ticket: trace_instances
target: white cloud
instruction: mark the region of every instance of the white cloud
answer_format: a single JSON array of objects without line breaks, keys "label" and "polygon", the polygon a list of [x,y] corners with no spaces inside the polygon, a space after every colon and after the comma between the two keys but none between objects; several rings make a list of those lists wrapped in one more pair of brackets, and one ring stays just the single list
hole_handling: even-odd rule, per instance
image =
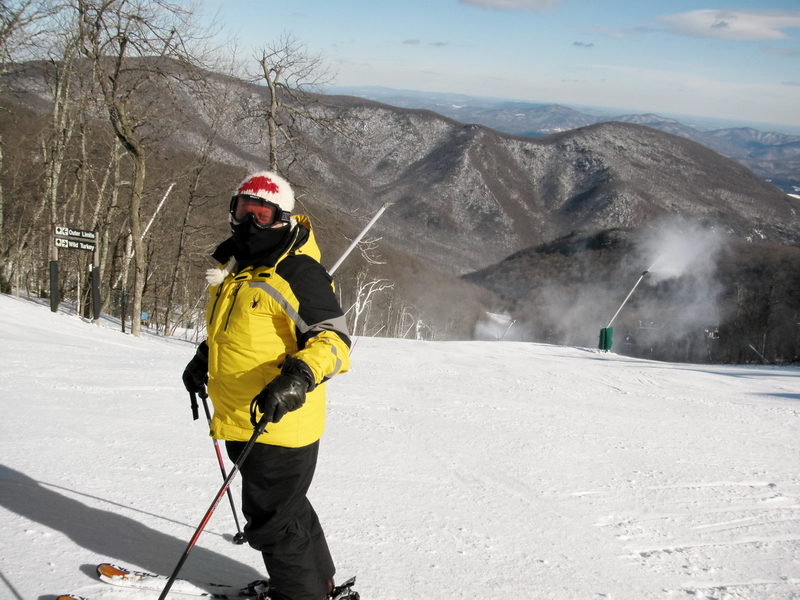
[{"label": "white cloud", "polygon": [[483,8],[519,10],[530,10],[536,12],[548,12],[553,10],[556,5],[560,4],[564,0],[460,0],[460,3]]},{"label": "white cloud", "polygon": [[688,36],[739,41],[782,40],[790,38],[783,30],[791,28],[800,28],[800,11],[766,10],[724,10],[702,9],[683,13],[659,17],[659,21],[668,24],[672,33]]}]

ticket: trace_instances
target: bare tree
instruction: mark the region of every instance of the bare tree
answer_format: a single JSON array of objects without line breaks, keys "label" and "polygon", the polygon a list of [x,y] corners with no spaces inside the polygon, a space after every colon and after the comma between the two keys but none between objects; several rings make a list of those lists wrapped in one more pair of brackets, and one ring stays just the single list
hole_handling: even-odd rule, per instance
[{"label": "bare tree", "polygon": [[[347,312],[351,315],[350,331],[355,335],[357,335],[361,326],[362,332],[366,326],[367,320],[365,313],[368,313],[375,295],[384,290],[393,288],[393,284],[388,283],[385,279],[368,279],[368,271],[365,267],[357,272],[356,279],[355,300]],[[360,321],[364,319],[363,323]]]},{"label": "bare tree", "polygon": [[163,85],[169,83],[180,69],[192,63],[184,38],[192,28],[189,21],[191,14],[180,5],[162,1],[140,0],[77,0],[76,8],[80,24],[81,52],[91,61],[111,126],[131,162],[133,171],[128,215],[133,252],[134,284],[131,333],[136,336],[141,334],[140,319],[147,261],[141,211],[145,188],[148,149],[159,113],[165,111]]},{"label": "bare tree", "polygon": [[[196,208],[201,207],[207,202],[209,196],[205,193],[202,183],[209,177],[214,165],[213,157],[220,135],[230,127],[235,114],[235,104],[234,99],[239,87],[233,84],[233,80],[225,79],[216,84],[212,78],[196,97],[204,109],[206,120],[205,138],[199,148],[199,152],[192,164],[188,177],[185,209],[178,233],[178,241],[173,268],[175,273],[180,273],[187,251],[188,235],[195,229],[192,216]],[[176,326],[172,319],[172,312],[176,303],[175,298],[179,284],[178,277],[172,277],[168,284],[164,322],[166,335],[172,335]],[[186,302],[186,293],[179,304],[181,308],[180,319],[184,318],[193,310],[196,303]]]},{"label": "bare tree", "polygon": [[[48,0],[1,0],[0,5],[0,75],[8,73],[18,58],[24,58],[18,55],[33,44],[38,32],[34,31],[34,24],[53,13],[53,9]],[[11,254],[11,247],[6,238],[5,224],[3,216],[5,212],[5,196],[0,188],[0,288],[5,289],[9,287],[6,277],[8,273],[7,262]]]},{"label": "bare tree", "polygon": [[[321,124],[326,120],[323,114],[312,109],[319,103],[313,94],[332,81],[332,77],[320,54],[313,54],[291,34],[283,33],[276,42],[258,51],[255,56],[261,69],[257,79],[263,81],[269,89],[269,97],[267,103],[257,109],[257,114],[265,119],[267,124],[269,168],[277,172],[287,168],[296,158],[302,138],[298,134],[302,122],[306,120]],[[287,145],[287,164],[281,165],[280,147]]]},{"label": "bare tree", "polygon": [[[51,123],[47,137],[43,145],[43,154],[46,170],[44,201],[49,206],[50,228],[54,228],[59,223],[58,206],[58,199],[62,178],[62,174],[67,158],[68,147],[73,137],[77,120],[73,109],[74,95],[73,77],[76,76],[75,67],[78,51],[72,31],[63,32],[60,51],[56,53],[47,61],[45,69],[45,78],[50,82],[53,105],[51,116]],[[53,247],[53,260],[57,259],[56,247]]]},{"label": "bare tree", "polygon": [[35,38],[43,33],[40,31],[34,31],[32,27],[40,20],[57,12],[58,4],[49,0],[2,0],[0,4],[0,72],[7,72],[9,66],[14,64],[16,58],[23,58],[16,55],[35,45]]},{"label": "bare tree", "polygon": [[[6,293],[10,292],[10,286],[7,277],[6,263],[9,253],[9,248],[6,243],[5,235],[4,206],[4,194],[2,185],[0,182],[0,293]],[[0,171],[4,168],[3,159],[3,140],[0,135]]]}]

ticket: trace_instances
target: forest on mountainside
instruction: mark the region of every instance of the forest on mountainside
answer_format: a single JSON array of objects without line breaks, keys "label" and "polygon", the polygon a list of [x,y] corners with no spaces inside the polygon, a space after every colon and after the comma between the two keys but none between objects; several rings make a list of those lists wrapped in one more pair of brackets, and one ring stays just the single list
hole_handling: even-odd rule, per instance
[{"label": "forest on mountainside", "polygon": [[[780,364],[797,363],[800,359],[800,247],[735,241],[684,222],[657,231],[642,229],[612,229],[591,233],[579,231],[554,241],[516,253],[497,265],[466,275],[465,279],[495,292],[508,303],[508,314],[516,321],[508,333],[508,338],[566,345],[598,347],[600,329],[613,325],[613,352],[657,360],[699,363],[729,363]],[[661,235],[662,241],[652,242]]]}]

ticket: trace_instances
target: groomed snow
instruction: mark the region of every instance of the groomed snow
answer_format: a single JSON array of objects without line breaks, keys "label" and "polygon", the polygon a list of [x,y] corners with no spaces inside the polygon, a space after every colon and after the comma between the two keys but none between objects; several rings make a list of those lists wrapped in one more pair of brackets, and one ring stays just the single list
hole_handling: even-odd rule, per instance
[{"label": "groomed snow", "polygon": [[[753,600],[800,598],[800,370],[796,368],[665,364],[586,349],[510,342],[431,342],[358,337],[352,353],[353,370],[328,384],[329,418],[312,495],[338,565],[338,580],[354,575],[363,600],[544,599],[748,598]],[[158,593],[136,594],[97,582],[91,565],[107,560],[169,575],[222,482],[204,418],[194,423],[179,374],[195,349],[190,342],[147,335],[136,338],[22,299],[0,295],[0,369],[2,456],[0,471],[0,598],[51,600],[59,593],[78,593],[96,600],[157,598]],[[229,504],[221,503],[181,573],[190,578],[243,584],[264,575],[258,552],[230,543],[235,527]]]}]

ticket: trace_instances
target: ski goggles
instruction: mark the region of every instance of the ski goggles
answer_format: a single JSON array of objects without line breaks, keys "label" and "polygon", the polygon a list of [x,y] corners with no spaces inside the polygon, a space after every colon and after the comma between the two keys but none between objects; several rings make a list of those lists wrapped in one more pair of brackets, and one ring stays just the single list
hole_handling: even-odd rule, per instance
[{"label": "ski goggles", "polygon": [[290,220],[290,213],[281,209],[278,205],[263,199],[257,196],[246,194],[237,194],[232,197],[230,208],[231,220],[236,225],[241,224],[250,217],[253,224],[257,227],[262,229],[267,228],[277,223],[288,223]]}]

